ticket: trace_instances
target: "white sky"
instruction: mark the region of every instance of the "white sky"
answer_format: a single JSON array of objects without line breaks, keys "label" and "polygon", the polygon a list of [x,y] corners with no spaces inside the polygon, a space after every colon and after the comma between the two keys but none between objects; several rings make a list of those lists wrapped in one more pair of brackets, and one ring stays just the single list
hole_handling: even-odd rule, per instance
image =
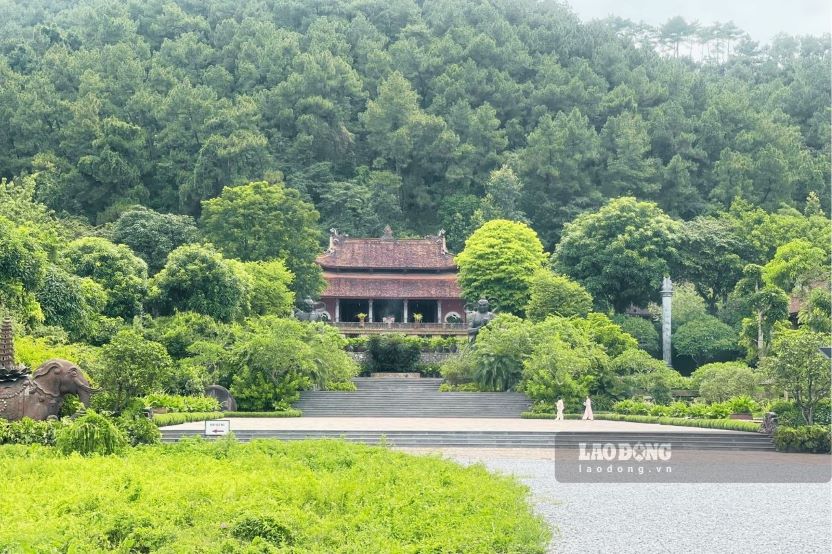
[{"label": "white sky", "polygon": [[832,0],[603,0],[565,0],[584,21],[614,15],[635,21],[643,21],[651,25],[659,25],[677,14],[689,21],[697,20],[702,24],[709,24],[718,21],[723,23],[732,20],[737,26],[750,34],[752,39],[763,43],[768,42],[778,33],[797,35],[819,35],[832,31]]}]

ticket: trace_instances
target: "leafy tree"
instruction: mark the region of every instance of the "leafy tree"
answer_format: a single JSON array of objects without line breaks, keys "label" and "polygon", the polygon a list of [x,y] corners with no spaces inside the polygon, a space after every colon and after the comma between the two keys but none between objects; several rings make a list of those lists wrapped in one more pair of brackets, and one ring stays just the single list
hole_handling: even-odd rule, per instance
[{"label": "leafy tree", "polygon": [[124,329],[116,334],[110,343],[101,348],[100,364],[93,373],[94,380],[105,392],[105,398],[112,410],[119,412],[127,406],[131,399],[150,393],[161,383],[171,369],[172,361],[165,348],[161,344],[144,339],[136,330]]},{"label": "leafy tree", "polygon": [[655,324],[651,321],[641,317],[630,316],[617,314],[611,319],[620,327],[622,331],[635,338],[638,342],[638,347],[655,357],[660,357],[661,353],[661,347],[659,334]]},{"label": "leafy tree", "polygon": [[518,158],[519,173],[525,185],[525,192],[521,205],[530,218],[534,227],[541,235],[548,246],[555,245],[561,226],[581,211],[599,204],[603,200],[592,176],[599,157],[600,144],[597,134],[585,115],[576,108],[567,113],[560,112],[554,118],[547,114],[539,120],[536,127],[528,136],[526,148],[520,151]]},{"label": "leafy tree", "polygon": [[701,217],[685,223],[680,247],[681,267],[683,276],[692,283],[699,295],[704,298],[711,314],[716,313],[718,303],[726,301],[729,294],[742,276],[743,260],[743,244],[732,228],[716,218]]},{"label": "leafy tree", "polygon": [[67,266],[75,275],[92,279],[104,289],[107,299],[103,314],[112,317],[129,319],[142,313],[142,306],[147,294],[147,265],[142,259],[134,255],[130,248],[124,245],[117,245],[103,238],[95,237],[85,237],[69,243],[63,252],[63,257]]},{"label": "leafy tree", "polygon": [[152,278],[149,303],[158,315],[169,315],[177,311],[192,311],[210,316],[221,321],[229,321],[241,315],[246,292],[244,284],[231,265],[210,245],[182,245],[171,253],[163,269]]},{"label": "leafy tree", "polygon": [[579,284],[567,278],[542,268],[533,275],[530,285],[530,296],[525,311],[528,318],[534,321],[541,321],[551,314],[567,317],[576,316],[586,316],[592,308],[592,296]]},{"label": "leafy tree", "polygon": [[735,330],[715,317],[707,315],[681,325],[672,336],[672,344],[678,354],[691,357],[698,366],[716,360],[734,357],[738,352],[738,338]]},{"label": "leafy tree", "polygon": [[807,424],[813,425],[818,403],[830,397],[830,381],[829,360],[819,351],[820,347],[829,346],[829,336],[807,330],[783,330],[774,336],[770,355],[762,363],[762,369],[774,382],[776,386],[788,392],[800,409]]},{"label": "leafy tree", "polygon": [[256,182],[233,187],[225,187],[219,197],[204,202],[201,223],[205,236],[227,256],[246,261],[261,261],[282,258],[295,277],[293,290],[299,297],[316,296],[323,286],[320,270],[314,261],[320,249],[319,244],[320,233],[317,226],[318,215],[312,206],[302,200],[298,192],[279,183]]},{"label": "leafy tree", "polygon": [[692,387],[698,391],[699,398],[705,402],[723,402],[733,397],[746,395],[752,397],[759,398],[761,391],[761,384],[762,378],[761,374],[741,362],[717,362],[703,365],[696,369],[691,375]]},{"label": "leafy tree", "polygon": [[41,285],[46,275],[47,267],[47,256],[39,242],[29,235],[26,229],[15,226],[10,220],[0,216],[0,304],[10,307],[29,322],[33,322],[43,317],[32,293]]},{"label": "leafy tree", "polygon": [[805,287],[814,282],[828,278],[830,264],[828,255],[822,248],[813,246],[809,241],[798,239],[789,242],[778,247],[773,259],[762,268],[763,281],[788,292]]},{"label": "leafy tree", "polygon": [[505,391],[511,389],[520,379],[522,375],[523,363],[531,348],[530,325],[517,317],[509,314],[501,314],[478,332],[474,355],[475,363],[473,376],[477,383],[485,390]]},{"label": "leafy tree", "polygon": [[357,373],[357,367],[344,350],[344,340],[334,328],[321,324],[305,324],[295,320],[267,317],[251,323],[244,337],[234,348],[234,356],[240,369],[233,379],[231,391],[243,410],[264,411],[289,408],[292,402],[298,398],[298,391],[316,386],[323,388],[327,383],[345,381]]},{"label": "leafy tree", "polygon": [[809,294],[798,314],[798,322],[813,332],[820,333],[832,334],[832,295],[827,287],[813,289]]},{"label": "leafy tree", "polygon": [[459,267],[459,282],[465,298],[472,302],[482,298],[488,299],[494,308],[514,313],[522,313],[529,299],[531,278],[534,273],[541,268],[545,258],[542,245],[533,230],[524,224],[505,220],[492,220],[481,227],[470,236],[465,244],[465,249],[457,256],[456,261]]},{"label": "leafy tree", "polygon": [[750,358],[763,359],[767,352],[773,329],[777,323],[787,318],[789,300],[786,294],[779,288],[764,284],[762,276],[763,270],[760,266],[749,264],[744,269],[744,276],[737,284],[733,293],[737,299],[746,315],[742,322],[741,341],[746,347]]},{"label": "leafy tree", "polygon": [[43,285],[36,291],[36,297],[44,313],[44,324],[60,326],[68,332],[71,340],[80,340],[92,338],[99,315],[107,303],[107,294],[98,283],[89,278],[80,278],[69,273],[57,266],[51,265],[47,270]]},{"label": "leafy tree", "polygon": [[265,262],[248,262],[240,263],[241,269],[249,277],[246,289],[246,298],[250,315],[272,315],[282,317],[290,316],[295,302],[295,297],[290,288],[294,277],[281,260],[273,260]]},{"label": "leafy tree", "polygon": [[140,257],[147,263],[148,269],[151,274],[158,272],[164,265],[169,253],[179,246],[198,241],[198,232],[194,221],[191,217],[172,214],[163,214],[144,207],[135,207],[123,213],[114,224],[111,230],[110,237],[114,242],[127,245]]},{"label": "leafy tree", "polygon": [[618,311],[623,311],[631,305],[642,306],[658,295],[662,278],[675,268],[678,258],[680,227],[654,204],[627,197],[610,201],[597,212],[584,214],[565,226],[562,238],[553,255],[553,269],[582,283],[593,297],[598,305],[614,307]]},{"label": "leafy tree", "polygon": [[573,322],[576,328],[583,330],[591,340],[603,348],[607,355],[612,358],[617,356],[626,350],[638,347],[636,339],[625,332],[605,314],[594,312],[588,314],[585,318],[575,319]]}]

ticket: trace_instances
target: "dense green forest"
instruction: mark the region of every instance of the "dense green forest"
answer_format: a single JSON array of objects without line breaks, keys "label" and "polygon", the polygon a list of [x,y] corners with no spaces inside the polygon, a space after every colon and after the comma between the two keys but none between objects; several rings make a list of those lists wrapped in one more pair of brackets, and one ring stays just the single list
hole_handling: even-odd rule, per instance
[{"label": "dense green forest", "polygon": [[619,195],[654,201],[670,216],[686,219],[726,209],[737,196],[770,212],[787,205],[802,209],[809,192],[816,192],[826,213],[830,203],[830,46],[828,37],[781,37],[762,47],[729,24],[697,32],[677,19],[655,31],[620,19],[583,23],[561,3],[519,0],[1,0],[0,15],[0,176],[10,179],[33,175],[36,199],[56,211],[97,225],[115,221],[128,207],[138,203],[162,212],[199,216],[203,200],[217,197],[224,186],[254,181],[283,182],[319,211],[318,231],[335,226],[352,235],[376,234],[388,222],[401,234],[422,234],[444,226],[455,251],[480,223],[499,216],[530,222],[549,252],[559,240],[563,224]]}]

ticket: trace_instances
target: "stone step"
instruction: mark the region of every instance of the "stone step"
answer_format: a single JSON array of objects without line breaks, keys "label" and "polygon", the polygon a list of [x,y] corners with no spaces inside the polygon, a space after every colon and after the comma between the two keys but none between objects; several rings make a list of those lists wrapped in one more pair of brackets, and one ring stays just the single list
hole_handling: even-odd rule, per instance
[{"label": "stone step", "polygon": [[[594,442],[671,442],[675,449],[720,450],[741,450],[770,451],[775,450],[769,436],[751,433],[629,433],[521,432],[499,431],[419,431],[295,430],[235,430],[235,437],[242,442],[258,439],[296,440],[326,438],[373,444],[383,442],[395,446],[422,447],[485,447],[530,448],[577,448],[579,443]],[[199,435],[199,431],[186,431],[162,429],[163,442],[174,442],[183,437]]]}]

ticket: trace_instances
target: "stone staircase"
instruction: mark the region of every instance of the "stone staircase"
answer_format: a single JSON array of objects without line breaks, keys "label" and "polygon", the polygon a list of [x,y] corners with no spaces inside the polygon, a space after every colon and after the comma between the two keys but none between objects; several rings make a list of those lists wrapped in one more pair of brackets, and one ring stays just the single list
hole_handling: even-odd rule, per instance
[{"label": "stone staircase", "polygon": [[[596,432],[452,431],[393,430],[389,431],[361,430],[276,430],[235,430],[234,434],[237,440],[244,442],[257,439],[301,440],[306,439],[341,439],[352,442],[375,444],[382,442],[395,447],[453,448],[458,447],[497,448],[552,448],[577,449],[579,443],[618,443],[624,441],[631,443],[671,443],[674,450],[744,451],[774,451],[771,437],[762,434],[735,432],[716,433],[712,432],[620,432],[616,433]],[[162,441],[166,443],[175,442],[186,436],[200,435],[201,431],[172,429],[162,429]]]},{"label": "stone staircase", "polygon": [[436,378],[355,378],[355,382],[358,390],[351,392],[323,391],[304,391],[295,406],[302,411],[304,416],[327,417],[376,417],[465,418],[516,418],[529,409],[530,401],[524,394],[511,392],[497,393],[466,393],[437,392],[442,379]]}]

